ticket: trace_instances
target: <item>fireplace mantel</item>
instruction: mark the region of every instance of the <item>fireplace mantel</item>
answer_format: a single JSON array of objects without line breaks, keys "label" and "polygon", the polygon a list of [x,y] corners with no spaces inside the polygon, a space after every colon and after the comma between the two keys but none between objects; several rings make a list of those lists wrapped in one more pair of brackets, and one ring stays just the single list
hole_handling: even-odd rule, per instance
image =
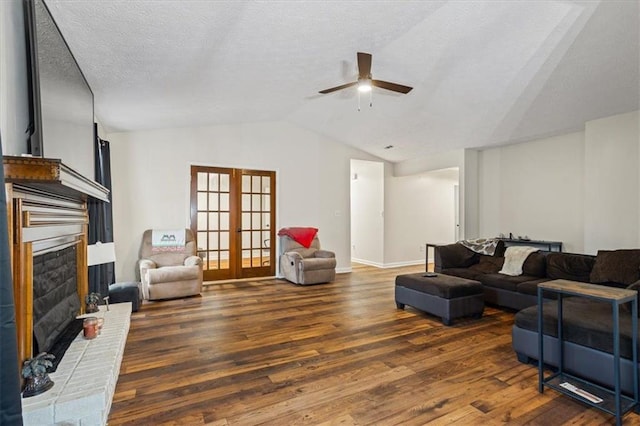
[{"label": "fireplace mantel", "polygon": [[108,202],[108,189],[63,164],[60,159],[52,159],[37,157],[26,157],[4,156],[3,159],[5,179],[6,183],[21,183],[33,188],[38,188],[61,195],[84,198],[90,196],[100,200]]},{"label": "fireplace mantel", "polygon": [[19,363],[33,355],[33,260],[35,256],[73,245],[77,246],[77,290],[81,305],[88,290],[87,248],[88,232],[88,216],[87,203],[89,196],[107,202],[109,191],[94,181],[83,176],[63,164],[60,160],[35,157],[19,157],[3,156],[9,230],[8,234],[11,247],[11,258],[13,277]]}]

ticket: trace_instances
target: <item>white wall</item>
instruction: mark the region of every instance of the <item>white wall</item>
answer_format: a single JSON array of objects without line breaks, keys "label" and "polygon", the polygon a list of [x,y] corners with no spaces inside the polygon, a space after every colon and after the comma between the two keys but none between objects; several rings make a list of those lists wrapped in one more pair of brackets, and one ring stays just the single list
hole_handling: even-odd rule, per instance
[{"label": "white wall", "polygon": [[464,165],[460,169],[460,238],[465,239],[481,238],[480,232],[479,214],[479,183],[478,179],[479,171],[479,151],[472,149],[466,149],[464,152]]},{"label": "white wall", "polygon": [[351,158],[372,160],[376,158],[285,122],[265,123],[108,134],[107,138],[111,143],[114,228],[114,237],[117,249],[117,280],[133,280],[141,235],[145,229],[157,227],[168,228],[189,226],[189,170],[191,164],[276,171],[277,220],[276,227],[293,226],[314,226],[320,228],[319,235],[323,247],[336,252],[339,271],[350,271],[350,224],[349,187]]},{"label": "white wall", "polygon": [[583,177],[584,173],[583,162],[584,155],[583,142],[584,133],[580,132],[540,140],[481,151],[479,156],[480,210],[480,236],[488,237],[512,233],[516,236],[527,236],[533,239],[563,241],[565,251],[583,252]]},{"label": "white wall", "polygon": [[636,112],[586,122],[584,131],[513,145],[484,150],[479,153],[479,202],[480,236],[489,237],[500,233],[527,236],[531,238],[564,241],[564,251],[595,254],[598,249],[640,248],[640,179],[638,168],[640,157],[640,112]]},{"label": "white wall", "polygon": [[455,235],[454,186],[459,184],[459,172],[457,168],[446,169],[399,177],[388,176],[385,185],[385,235],[384,240],[385,266],[394,266],[413,263],[425,263],[425,243],[450,243],[455,241]]},{"label": "white wall", "polygon": [[384,266],[384,224],[385,188],[384,163],[380,162],[357,160],[351,160],[351,254],[352,260],[362,263],[377,266]]},{"label": "white wall", "polygon": [[0,125],[2,141],[2,150],[4,155],[19,155],[27,152],[27,136],[25,132],[29,123],[29,108],[26,48],[23,5],[21,1],[14,0],[10,1],[2,0],[0,4]]},{"label": "white wall", "polygon": [[426,172],[451,168],[457,168],[459,175],[459,193],[458,197],[459,205],[459,238],[480,238],[479,203],[480,205],[478,179],[479,158],[477,149],[461,149],[432,154],[426,157],[411,159],[393,165],[393,172],[395,176],[405,176],[416,175]]},{"label": "white wall", "polygon": [[640,248],[640,232],[639,217],[640,189],[639,178],[640,132],[639,128],[640,112],[634,112],[596,120],[586,123],[585,152],[585,184],[586,188],[584,208],[584,237],[585,253],[596,253],[598,249],[633,248]]}]

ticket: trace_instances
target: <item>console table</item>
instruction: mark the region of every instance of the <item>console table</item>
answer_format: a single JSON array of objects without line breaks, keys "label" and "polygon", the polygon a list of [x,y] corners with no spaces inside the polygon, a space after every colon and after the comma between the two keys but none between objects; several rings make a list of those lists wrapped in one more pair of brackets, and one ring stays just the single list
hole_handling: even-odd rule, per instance
[{"label": "console table", "polygon": [[[638,356],[637,352],[638,320],[638,295],[637,291],[565,280],[555,280],[538,284],[538,356],[539,380],[538,389],[541,394],[544,390],[544,385],[548,387],[615,416],[617,425],[621,425],[623,415],[638,405]],[[564,296],[578,296],[610,303],[612,307],[613,325],[614,383],[614,390],[608,389],[564,372],[564,353],[562,312]],[[558,372],[544,378],[543,319],[543,292],[557,293],[557,329],[559,349]],[[619,311],[620,305],[631,301],[633,374],[634,380],[634,399],[621,395],[620,372],[620,352]]]},{"label": "console table", "polygon": [[562,242],[556,241],[534,240],[525,239],[507,238],[500,238],[498,239],[504,242],[505,247],[514,246],[530,246],[544,249],[547,251],[551,251],[562,252]]}]

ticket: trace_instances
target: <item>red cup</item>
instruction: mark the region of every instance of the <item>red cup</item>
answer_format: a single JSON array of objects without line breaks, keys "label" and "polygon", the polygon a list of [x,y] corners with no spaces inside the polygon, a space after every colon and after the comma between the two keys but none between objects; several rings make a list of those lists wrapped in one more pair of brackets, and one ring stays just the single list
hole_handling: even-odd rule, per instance
[{"label": "red cup", "polygon": [[83,333],[85,339],[93,339],[97,337],[98,331],[98,319],[95,317],[88,317],[83,320]]}]

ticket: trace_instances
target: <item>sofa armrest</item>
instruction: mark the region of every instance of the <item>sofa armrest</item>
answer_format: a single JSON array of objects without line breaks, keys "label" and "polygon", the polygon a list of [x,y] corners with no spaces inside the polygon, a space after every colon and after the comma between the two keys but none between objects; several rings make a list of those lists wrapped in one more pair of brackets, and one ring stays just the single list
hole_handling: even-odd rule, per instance
[{"label": "sofa armrest", "polygon": [[435,272],[442,272],[443,269],[456,268],[465,268],[470,266],[479,262],[480,255],[458,243],[457,243],[435,247],[434,254]]},{"label": "sofa armrest", "polygon": [[202,265],[202,260],[199,256],[195,256],[194,254],[194,256],[190,256],[185,259],[184,262],[184,266],[197,266]]},{"label": "sofa armrest", "polygon": [[145,278],[148,270],[157,268],[157,264],[153,261],[149,259],[140,259],[139,264],[140,277],[142,282],[145,282]]},{"label": "sofa armrest", "polygon": [[157,268],[157,266],[155,262],[149,259],[142,259],[139,261],[139,265],[140,269],[144,268],[149,269]]},{"label": "sofa armrest", "polygon": [[157,268],[157,264],[153,261],[149,259],[139,259],[139,269],[141,285],[142,295],[144,299],[149,299],[148,288],[149,283],[148,278],[148,271],[153,270]]},{"label": "sofa armrest", "polygon": [[303,258],[301,254],[297,252],[293,251],[288,252],[284,253],[284,256],[288,258],[288,259],[291,263],[292,264],[296,263],[302,260]]},{"label": "sofa armrest", "polygon": [[335,258],[335,253],[331,251],[325,250],[320,250],[322,249],[318,250],[314,253],[314,257],[319,258]]}]

